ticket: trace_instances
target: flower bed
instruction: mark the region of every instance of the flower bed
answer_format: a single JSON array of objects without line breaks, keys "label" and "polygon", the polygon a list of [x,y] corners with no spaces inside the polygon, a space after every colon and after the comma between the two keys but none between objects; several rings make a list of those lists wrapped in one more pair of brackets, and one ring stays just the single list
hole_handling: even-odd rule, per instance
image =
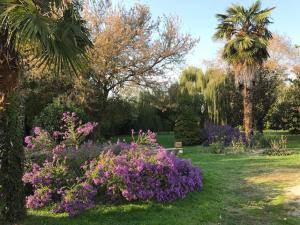
[{"label": "flower bed", "polygon": [[[201,171],[198,167],[194,167],[189,160],[180,159],[157,144],[155,133],[149,131],[145,133],[140,131],[135,139],[132,130],[133,142],[129,144],[120,142],[108,149],[95,151],[95,145],[93,145],[93,154],[89,154],[90,150],[87,144],[83,144],[85,139],[93,130],[97,124],[93,123],[81,124],[75,114],[65,113],[62,122],[62,130],[51,135],[47,132],[40,129],[35,129],[34,136],[25,138],[29,152],[35,152],[39,151],[48,152],[42,156],[46,159],[41,163],[41,158],[35,157],[30,160],[27,171],[24,175],[23,182],[31,187],[27,197],[27,207],[34,209],[49,207],[56,213],[66,212],[70,215],[75,215],[80,212],[104,201],[110,202],[135,201],[149,201],[168,202],[185,197],[187,193],[201,190],[202,184],[202,178]],[[75,157],[84,148],[88,154],[83,154],[79,157]]]}]

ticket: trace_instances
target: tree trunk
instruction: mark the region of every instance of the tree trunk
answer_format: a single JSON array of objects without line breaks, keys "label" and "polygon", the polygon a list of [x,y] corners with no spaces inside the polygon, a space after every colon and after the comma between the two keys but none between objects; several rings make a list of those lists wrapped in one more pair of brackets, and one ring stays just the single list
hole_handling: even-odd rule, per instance
[{"label": "tree trunk", "polygon": [[106,111],[108,106],[108,96],[109,92],[108,91],[104,91],[103,95],[100,97],[103,97],[99,100],[101,101],[101,105],[99,111],[98,117],[96,119],[97,123],[98,121],[98,126],[96,128],[95,133],[97,133],[97,137],[101,139],[102,137],[106,138],[104,133],[103,132],[102,128],[103,128],[102,124],[104,120]]},{"label": "tree trunk", "polygon": [[20,72],[17,53],[5,45],[5,34],[0,34],[0,200],[0,217],[6,221],[13,222],[22,219],[25,215],[25,197],[24,195],[22,178],[23,174],[23,162],[24,158],[23,141],[23,121],[20,97],[18,89],[18,83]]},{"label": "tree trunk", "polygon": [[250,143],[252,139],[253,133],[253,109],[252,94],[252,90],[246,85],[244,86],[243,95],[244,113],[244,125],[246,137],[248,142]]},{"label": "tree trunk", "polygon": [[256,127],[257,125],[257,131],[261,134],[263,134],[264,124],[264,120],[263,119],[259,119],[257,122]]}]

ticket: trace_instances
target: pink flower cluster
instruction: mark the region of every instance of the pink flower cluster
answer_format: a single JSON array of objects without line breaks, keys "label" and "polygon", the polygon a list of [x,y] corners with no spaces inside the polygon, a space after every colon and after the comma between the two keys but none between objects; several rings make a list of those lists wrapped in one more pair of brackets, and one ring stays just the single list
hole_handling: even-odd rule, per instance
[{"label": "pink flower cluster", "polygon": [[153,132],[149,130],[146,132],[145,132],[141,130],[137,133],[137,137],[135,137],[135,132],[133,129],[131,130],[132,142],[142,145],[157,145],[157,143],[156,134]]},{"label": "pink flower cluster", "polygon": [[85,124],[84,124],[77,128],[77,132],[80,134],[82,134],[86,136],[90,134],[98,124],[99,123],[93,122],[89,122]]},{"label": "pink flower cluster", "polygon": [[[61,120],[62,122],[61,130],[53,132],[52,136],[46,131],[36,126],[33,130],[33,135],[25,137],[24,141],[27,149],[32,151],[47,152],[52,151],[54,155],[55,153],[64,151],[68,146],[77,146],[83,142],[89,134],[91,134],[95,128],[99,124],[95,122],[89,122],[82,124],[78,117],[77,118],[76,113],[64,112]],[[59,144],[56,143],[61,141],[62,140],[64,141]]]},{"label": "pink flower cluster", "polygon": [[54,145],[53,141],[50,134],[42,129],[38,127],[35,127],[33,130],[33,136],[26,136],[24,140],[27,149],[33,151],[46,151],[51,150]]}]

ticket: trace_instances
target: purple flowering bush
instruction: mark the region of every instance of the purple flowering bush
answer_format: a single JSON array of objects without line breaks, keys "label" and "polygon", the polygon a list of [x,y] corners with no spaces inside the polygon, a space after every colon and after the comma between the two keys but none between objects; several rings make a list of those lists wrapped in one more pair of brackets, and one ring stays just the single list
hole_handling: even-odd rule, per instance
[{"label": "purple flowering bush", "polygon": [[45,131],[38,127],[35,127],[33,130],[33,135],[31,136],[27,136],[24,141],[26,145],[26,149],[32,151],[30,152],[39,151],[47,151],[51,150],[54,146],[53,138],[51,136],[47,131]]},{"label": "purple flowering bush", "polygon": [[204,128],[204,132],[206,135],[208,143],[211,144],[215,142],[220,142],[225,146],[227,146],[231,145],[233,141],[240,140],[244,143],[246,143],[246,138],[244,133],[240,132],[241,131],[237,128],[234,128],[228,125],[222,125],[206,124]]},{"label": "purple flowering bush", "polygon": [[193,166],[190,161],[181,159],[163,149],[159,146],[155,150],[147,148],[132,148],[124,150],[118,155],[114,155],[111,151],[101,154],[99,160],[91,162],[86,168],[86,176],[95,187],[104,188],[106,196],[110,201],[120,201],[124,200],[128,201],[143,200],[141,201],[154,200],[160,202],[169,202],[180,198],[184,198],[188,192],[200,190],[202,186],[202,178],[200,169]]},{"label": "purple flowering bush", "polygon": [[[125,201],[145,201],[152,200],[160,202],[169,202],[186,196],[189,192],[201,190],[202,184],[202,176],[200,168],[192,166],[191,161],[180,159],[157,144],[155,133],[149,131],[145,132],[141,131],[135,136],[135,131],[131,131],[133,140],[130,144],[119,142],[115,145],[121,150],[117,153],[111,148],[95,150],[90,154],[91,145],[94,150],[98,146],[84,140],[93,130],[97,124],[93,123],[81,124],[75,114],[69,113],[64,113],[62,121],[62,129],[51,135],[39,128],[34,131],[34,135],[26,138],[27,152],[47,151],[49,153],[43,163],[31,159],[27,172],[23,176],[24,183],[31,186],[31,191],[27,194],[26,201],[27,207],[33,209],[48,207],[55,213],[65,212],[72,216],[92,207],[100,201],[118,202]],[[86,150],[86,157],[76,156],[81,154],[82,150]]]},{"label": "purple flowering bush", "polygon": [[67,212],[72,216],[77,214],[83,210],[91,208],[93,206],[93,202],[95,195],[96,197],[97,192],[96,188],[92,185],[86,182],[80,182],[69,188],[65,190],[64,191],[62,195],[62,200],[53,211],[54,212],[56,213]]},{"label": "purple flowering bush", "polygon": [[83,142],[86,138],[94,129],[97,125],[97,123],[91,122],[86,123],[82,124],[81,120],[76,116],[76,113],[64,112],[61,121],[62,125],[60,131],[54,131],[52,135],[47,132],[41,128],[37,127],[33,128],[33,135],[25,137],[26,151],[31,152],[45,152],[43,153],[49,152],[56,153],[64,151],[68,147],[73,147],[78,148]]}]

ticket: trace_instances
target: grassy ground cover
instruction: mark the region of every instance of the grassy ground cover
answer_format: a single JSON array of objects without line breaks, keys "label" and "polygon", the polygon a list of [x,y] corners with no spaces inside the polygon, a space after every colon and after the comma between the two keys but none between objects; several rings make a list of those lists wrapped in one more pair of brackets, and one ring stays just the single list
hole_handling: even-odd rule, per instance
[{"label": "grassy ground cover", "polygon": [[[255,225],[300,224],[300,154],[288,156],[273,156],[251,155],[242,154],[238,155],[231,154],[219,155],[209,153],[209,149],[201,146],[185,147],[182,157],[191,159],[195,165],[199,166],[203,169],[204,179],[204,187],[201,192],[191,193],[185,199],[168,204],[160,204],[151,202],[147,203],[124,204],[118,205],[102,205],[87,211],[77,217],[69,218],[65,215],[54,215],[46,210],[30,211],[29,218],[22,224],[27,225],[92,225],[100,224],[106,225],[139,225],[146,224],[157,225],[161,224],[166,225],[172,224],[187,225],[201,224]],[[174,142],[173,134],[164,133],[158,136],[158,142],[167,147],[172,147]],[[289,147],[300,153],[300,136],[288,135]],[[286,132],[267,131],[266,135],[276,135],[287,134]]]}]

